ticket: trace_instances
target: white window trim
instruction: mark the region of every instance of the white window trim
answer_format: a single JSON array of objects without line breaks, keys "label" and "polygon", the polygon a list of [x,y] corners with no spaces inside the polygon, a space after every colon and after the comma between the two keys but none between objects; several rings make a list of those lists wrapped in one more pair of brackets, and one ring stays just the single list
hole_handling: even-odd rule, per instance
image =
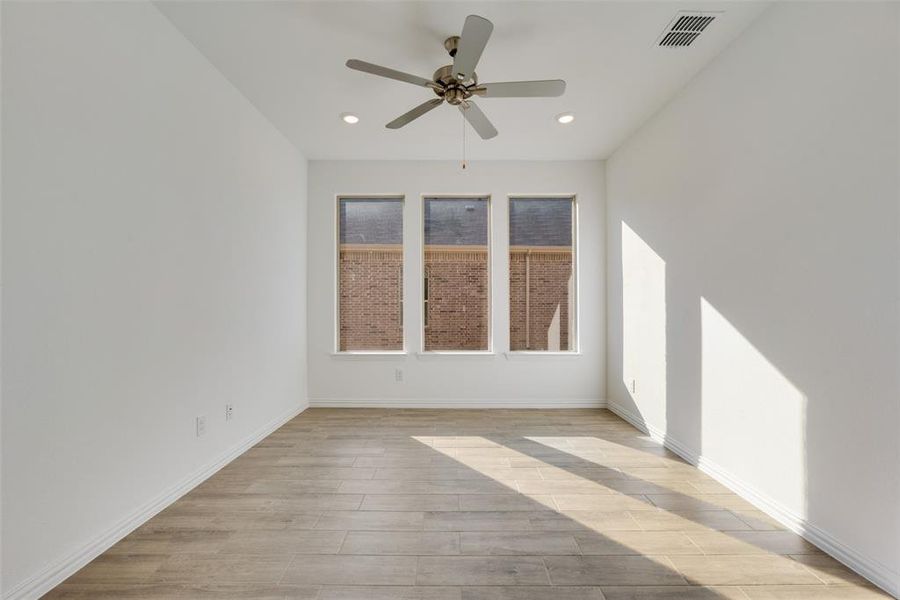
[{"label": "white window trim", "polygon": [[405,351],[334,351],[329,354],[333,359],[366,360],[405,360],[409,357],[409,353]]},{"label": "white window trim", "polygon": [[507,351],[502,354],[508,360],[519,360],[555,358],[570,358],[582,356],[581,351]]}]

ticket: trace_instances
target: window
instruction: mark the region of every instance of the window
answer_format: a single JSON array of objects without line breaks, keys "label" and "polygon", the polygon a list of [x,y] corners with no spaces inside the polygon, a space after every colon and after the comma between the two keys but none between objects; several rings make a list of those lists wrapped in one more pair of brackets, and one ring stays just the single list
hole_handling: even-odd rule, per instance
[{"label": "window", "polygon": [[489,209],[489,199],[484,197],[474,198],[425,198],[424,203],[424,273],[423,306],[424,340],[423,347],[425,351],[488,351],[490,342]]},{"label": "window", "polygon": [[339,317],[338,350],[343,351],[402,351],[404,347],[403,338],[402,288],[403,274],[402,230],[403,198],[340,198],[338,204],[339,217],[338,306]]},{"label": "window", "polygon": [[574,230],[574,198],[511,198],[509,206],[510,266],[510,349],[514,351],[571,351],[575,349],[575,321]]}]

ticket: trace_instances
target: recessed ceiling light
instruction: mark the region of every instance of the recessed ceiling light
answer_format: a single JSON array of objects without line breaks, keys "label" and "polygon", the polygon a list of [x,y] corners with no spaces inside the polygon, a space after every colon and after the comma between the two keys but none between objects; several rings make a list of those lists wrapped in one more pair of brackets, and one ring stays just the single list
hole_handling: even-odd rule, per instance
[{"label": "recessed ceiling light", "polygon": [[357,115],[350,113],[342,113],[340,116],[343,121],[348,124],[355,124],[359,122],[359,118]]},{"label": "recessed ceiling light", "polygon": [[556,116],[556,120],[561,124],[568,124],[573,122],[575,118],[572,113],[562,113]]}]

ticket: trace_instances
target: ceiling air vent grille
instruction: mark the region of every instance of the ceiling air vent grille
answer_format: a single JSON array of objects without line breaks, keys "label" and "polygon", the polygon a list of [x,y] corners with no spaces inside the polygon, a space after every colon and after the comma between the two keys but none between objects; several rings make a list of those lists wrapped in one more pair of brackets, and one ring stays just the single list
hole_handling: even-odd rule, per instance
[{"label": "ceiling air vent grille", "polygon": [[704,13],[679,13],[662,35],[659,40],[658,45],[664,47],[683,47],[690,46],[696,39],[716,17],[716,14]]}]

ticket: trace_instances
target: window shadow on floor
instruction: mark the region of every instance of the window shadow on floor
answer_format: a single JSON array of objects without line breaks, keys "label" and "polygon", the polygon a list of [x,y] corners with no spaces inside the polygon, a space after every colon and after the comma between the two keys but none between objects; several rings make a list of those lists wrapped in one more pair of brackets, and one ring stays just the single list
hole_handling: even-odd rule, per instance
[{"label": "window shadow on floor", "polygon": [[500,600],[747,599],[740,586],[749,582],[823,585],[811,572],[787,556],[774,556],[752,538],[754,528],[737,514],[682,486],[707,486],[710,480],[607,411],[450,411],[314,409],[291,421],[107,551],[46,597],[51,598],[206,598],[357,600]]}]

